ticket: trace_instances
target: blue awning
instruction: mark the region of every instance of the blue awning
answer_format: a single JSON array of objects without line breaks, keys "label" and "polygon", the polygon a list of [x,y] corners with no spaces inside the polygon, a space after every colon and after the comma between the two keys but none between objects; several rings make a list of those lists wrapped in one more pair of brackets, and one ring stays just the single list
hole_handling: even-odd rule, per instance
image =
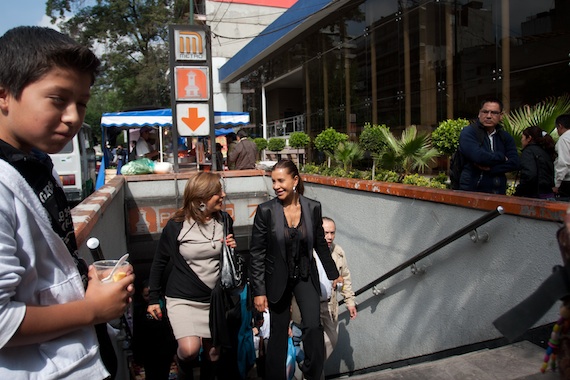
[{"label": "blue awning", "polygon": [[237,53],[219,69],[219,82],[224,83],[234,82],[239,79],[261,61],[280,48],[286,43],[312,26],[318,21],[351,0],[299,0],[256,37]]},{"label": "blue awning", "polygon": [[159,109],[157,110],[135,111],[107,113],[103,113],[101,120],[101,127],[116,127],[139,128],[146,126],[153,126],[172,127],[172,114],[171,109]]},{"label": "blue awning", "polygon": [[[172,127],[172,113],[171,109],[159,109],[157,110],[135,111],[124,112],[104,113],[101,119],[101,127],[107,127],[140,128],[144,126],[167,127]],[[215,135],[224,135],[228,133],[233,132],[233,128],[223,128],[225,127],[249,125],[250,118],[248,112],[238,112],[214,111],[214,124],[216,128]]]}]

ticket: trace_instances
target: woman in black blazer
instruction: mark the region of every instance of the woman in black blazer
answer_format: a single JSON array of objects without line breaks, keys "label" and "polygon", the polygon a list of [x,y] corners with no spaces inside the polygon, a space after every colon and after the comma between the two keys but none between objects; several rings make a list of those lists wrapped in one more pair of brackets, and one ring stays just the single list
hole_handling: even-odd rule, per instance
[{"label": "woman in black blazer", "polygon": [[320,203],[302,196],[304,187],[296,165],[292,161],[281,160],[272,169],[272,180],[276,198],[259,205],[257,209],[253,227],[251,245],[250,278],[254,299],[255,308],[260,312],[270,309],[270,334],[266,357],[266,379],[277,380],[286,379],[286,360],[288,329],[291,317],[290,310],[292,295],[294,294],[302,316],[303,343],[306,358],[300,367],[307,379],[319,379],[322,373],[324,364],[324,337],[319,315],[320,291],[318,272],[312,253],[313,249],[317,252],[329,279],[333,280],[333,287],[342,280],[336,267],[325,239],[322,224],[322,213]]}]

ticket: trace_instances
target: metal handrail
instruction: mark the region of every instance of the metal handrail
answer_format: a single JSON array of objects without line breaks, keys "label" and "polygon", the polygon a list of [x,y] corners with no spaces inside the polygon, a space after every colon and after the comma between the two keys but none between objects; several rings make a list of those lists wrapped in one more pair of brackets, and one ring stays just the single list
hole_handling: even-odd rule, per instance
[{"label": "metal handrail", "polygon": [[[355,292],[355,297],[370,289],[400,272],[409,266],[411,266],[420,260],[430,255],[438,250],[479,227],[484,224],[503,214],[504,210],[502,206],[498,206],[495,210],[491,211],[469,224],[436,243],[388,272],[361,288]],[[339,301],[339,305],[344,304],[344,299]]]},{"label": "metal handrail", "polygon": [[267,126],[267,137],[287,136],[295,132],[303,132],[305,128],[305,115],[303,114],[294,116],[269,122]]}]

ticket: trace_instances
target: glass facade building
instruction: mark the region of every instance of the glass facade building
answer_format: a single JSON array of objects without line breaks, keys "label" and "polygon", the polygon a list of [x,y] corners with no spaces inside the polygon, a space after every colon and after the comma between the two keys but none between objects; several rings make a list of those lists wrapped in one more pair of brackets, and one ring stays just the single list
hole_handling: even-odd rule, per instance
[{"label": "glass facade building", "polygon": [[317,21],[301,33],[289,33],[278,41],[279,48],[247,70],[247,75],[241,77],[245,111],[251,112],[251,117],[258,127],[257,134],[262,135],[262,128],[270,121],[304,115],[306,132],[313,137],[330,126],[356,139],[365,123],[385,124],[394,131],[413,124],[430,131],[443,120],[461,117],[473,119],[477,114],[482,99],[492,96],[502,99],[507,110],[537,103],[569,92],[570,80],[570,0],[489,0],[475,1],[453,0],[382,0],[350,1],[336,0],[329,3],[338,5],[334,11],[321,10]]}]

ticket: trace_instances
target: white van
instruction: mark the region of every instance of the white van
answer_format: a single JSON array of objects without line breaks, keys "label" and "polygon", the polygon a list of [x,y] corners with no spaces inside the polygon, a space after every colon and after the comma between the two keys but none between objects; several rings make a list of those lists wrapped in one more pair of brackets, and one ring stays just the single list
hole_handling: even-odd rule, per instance
[{"label": "white van", "polygon": [[83,126],[74,138],[58,153],[50,155],[54,165],[54,168],[59,175],[61,181],[67,198],[70,203],[79,203],[94,191],[96,180],[96,157],[94,147],[94,141],[91,128],[88,124],[83,124]]}]

